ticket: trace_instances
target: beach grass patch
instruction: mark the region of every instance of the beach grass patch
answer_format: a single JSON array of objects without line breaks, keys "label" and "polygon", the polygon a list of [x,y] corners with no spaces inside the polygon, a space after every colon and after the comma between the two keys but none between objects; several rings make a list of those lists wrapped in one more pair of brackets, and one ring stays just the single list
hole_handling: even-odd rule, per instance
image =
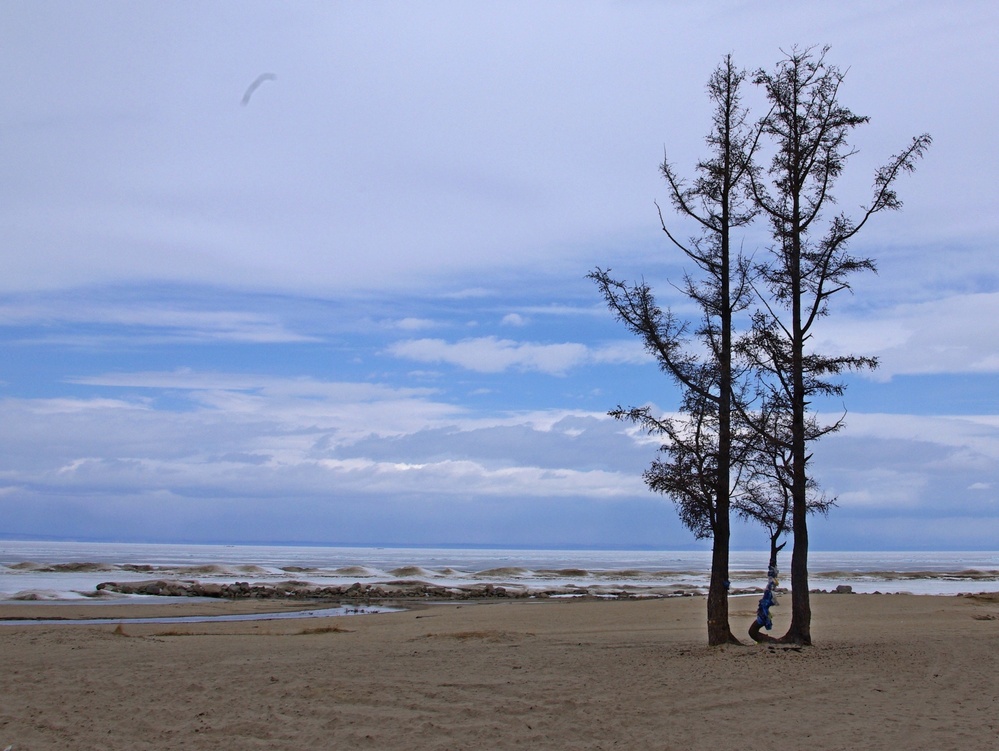
[{"label": "beach grass patch", "polygon": [[505,642],[514,641],[517,637],[534,636],[534,634],[529,632],[515,634],[507,632],[495,630],[482,630],[480,631],[466,631],[435,633],[427,633],[424,638],[440,638],[453,639],[461,641],[474,640],[478,640],[494,642]]},{"label": "beach grass patch", "polygon": [[312,635],[332,633],[353,633],[353,630],[343,628],[339,626],[325,626],[321,627],[303,629],[297,632],[297,635]]}]

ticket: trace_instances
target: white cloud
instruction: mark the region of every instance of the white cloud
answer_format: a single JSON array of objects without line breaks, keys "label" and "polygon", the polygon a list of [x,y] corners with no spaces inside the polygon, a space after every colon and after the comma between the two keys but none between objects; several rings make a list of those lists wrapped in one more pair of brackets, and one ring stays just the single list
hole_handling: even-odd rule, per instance
[{"label": "white cloud", "polygon": [[[850,413],[847,418],[847,424],[842,435],[849,435],[852,439],[867,438],[888,441],[909,441],[944,447],[950,451],[967,451],[991,460],[999,461],[999,416],[989,415],[966,415],[948,416],[863,413]],[[820,415],[820,419],[831,421],[839,416]],[[826,440],[839,440],[838,435]]]},{"label": "white cloud", "polygon": [[447,363],[477,372],[494,373],[514,369],[560,375],[586,360],[587,351],[585,345],[576,343],[546,344],[523,343],[491,336],[464,340],[453,344],[440,339],[423,339],[400,342],[391,345],[388,351],[395,356],[430,363]]},{"label": "white cloud", "polygon": [[844,508],[857,507],[896,511],[915,508],[919,506],[928,483],[925,477],[915,473],[890,469],[856,467],[849,477],[850,489],[836,490],[837,505]]},{"label": "white cloud", "polygon": [[815,346],[821,351],[875,355],[880,359],[880,366],[870,377],[885,381],[897,375],[918,375],[972,373],[999,373],[999,292],[954,295],[913,304],[901,304],[881,311],[867,312],[863,318],[831,316],[819,322]]},{"label": "white cloud", "polygon": [[393,435],[407,433],[445,419],[456,419],[465,412],[462,408],[432,399],[433,390],[422,388],[400,388],[368,383],[324,381],[310,378],[287,378],[246,374],[210,373],[182,369],[170,372],[116,373],[72,379],[79,384],[143,390],[185,390],[192,404],[202,407],[206,419],[224,416],[237,422],[252,423],[257,420],[292,432],[287,438],[294,441],[294,431],[319,432],[325,430],[337,430],[342,437],[356,437],[370,434]]},{"label": "white cloud", "polygon": [[527,318],[517,313],[511,313],[504,316],[501,321],[501,325],[519,327],[525,326],[530,321]]},{"label": "white cloud", "polygon": [[40,415],[66,415],[84,412],[109,412],[113,410],[143,410],[148,409],[148,404],[141,400],[128,401],[124,400],[104,398],[95,398],[87,399],[62,397],[64,398],[51,398],[37,399],[30,402],[32,411]]},{"label": "white cloud", "polygon": [[995,417],[956,416],[952,417],[850,413],[845,430],[821,440],[815,448],[813,471],[823,489],[837,497],[841,510],[833,510],[834,515],[858,511],[897,515],[899,527],[946,513],[973,516],[994,513],[991,494],[982,491],[999,484],[999,426]]},{"label": "white cloud", "polygon": [[447,363],[480,373],[496,373],[508,370],[534,371],[552,375],[564,375],[567,371],[585,364],[608,363],[622,363],[637,364],[651,361],[636,342],[613,343],[594,347],[572,342],[551,344],[521,342],[489,336],[449,343],[441,339],[423,339],[398,342],[389,347],[388,352],[395,356],[430,363]]},{"label": "white cloud", "polygon": [[413,331],[433,328],[437,326],[436,322],[429,319],[413,317],[408,317],[400,320],[395,323],[396,328],[408,331]]},{"label": "white cloud", "polygon": [[564,304],[550,304],[546,305],[525,306],[524,312],[534,315],[541,315],[566,318],[580,317],[593,318],[601,318],[609,316],[606,306],[596,304],[584,306],[575,306]]},{"label": "white cloud", "polygon": [[592,363],[599,364],[623,364],[636,365],[649,364],[655,362],[654,358],[648,354],[639,341],[634,339],[625,341],[606,343],[589,349],[589,358]]},{"label": "white cloud", "polygon": [[[48,344],[92,344],[127,339],[130,343],[199,342],[228,341],[261,344],[319,342],[317,337],[291,331],[280,319],[265,312],[244,310],[220,310],[185,308],[183,303],[175,300],[168,304],[147,303],[137,299],[129,304],[109,304],[95,294],[85,298],[8,302],[0,305],[0,326],[41,326],[41,334],[35,334],[39,340]],[[51,332],[47,330],[54,324],[86,324],[107,327],[104,331],[80,333]]]},{"label": "white cloud", "polygon": [[[607,417],[561,411],[487,417],[468,415],[450,405],[431,401],[424,391],[395,389],[365,383],[328,383],[299,379],[179,372],[122,374],[84,379],[88,385],[121,388],[187,390],[191,408],[176,411],[154,408],[155,398],[133,402],[110,399],[6,400],[0,403],[0,418],[10,430],[0,442],[5,464],[0,470],[4,485],[52,493],[90,493],[112,499],[123,494],[158,492],[282,498],[336,494],[411,494],[464,497],[567,497],[602,499],[631,497],[642,491],[639,473],[606,466],[608,451],[577,451],[602,435],[610,422]],[[576,446],[575,456],[564,449],[566,439]]]},{"label": "white cloud", "polygon": [[[512,510],[529,498],[551,503],[573,502],[584,517],[602,503],[650,503],[670,514],[670,500],[648,493],[640,474],[656,454],[656,443],[630,425],[585,410],[546,410],[499,414],[478,413],[435,400],[433,391],[369,384],[238,374],[179,371],[115,374],[79,379],[81,385],[114,390],[118,398],[8,399],[1,401],[0,480],[5,504],[20,501],[22,510],[78,499],[95,512],[134,503],[128,499],[170,496],[177,518],[197,519],[225,500],[255,499],[301,514],[313,503],[348,504],[354,515],[375,499],[406,498],[415,507],[435,507],[435,523],[446,526],[456,503],[479,507],[499,501]],[[995,505],[989,489],[999,485],[999,417],[952,418],[851,414],[849,428],[820,442],[814,466],[822,487],[839,497],[840,507],[831,513],[849,520],[854,513],[891,514],[910,523],[955,504],[968,513],[986,513]],[[167,408],[159,403],[162,392],[187,401]],[[380,526],[404,537],[408,533],[386,517]],[[637,517],[621,524],[643,525]]]}]

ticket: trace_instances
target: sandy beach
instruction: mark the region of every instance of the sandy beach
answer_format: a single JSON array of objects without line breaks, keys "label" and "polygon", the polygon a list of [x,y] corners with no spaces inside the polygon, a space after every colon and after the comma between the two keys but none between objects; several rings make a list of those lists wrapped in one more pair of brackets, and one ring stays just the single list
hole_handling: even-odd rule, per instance
[{"label": "sandy beach", "polygon": [[[392,614],[304,620],[168,625],[0,626],[0,747],[23,751],[46,749],[558,749],[999,749],[999,596],[828,595],[813,596],[813,648],[759,646],[708,648],[704,638],[704,599],[696,597],[641,601],[557,600],[439,604]],[[125,616],[286,609],[291,604],[200,602],[163,605],[13,605],[0,607],[0,618]],[[755,598],[732,599],[733,625],[743,635],[755,612]],[[788,614],[778,612],[774,633],[780,633]]]}]

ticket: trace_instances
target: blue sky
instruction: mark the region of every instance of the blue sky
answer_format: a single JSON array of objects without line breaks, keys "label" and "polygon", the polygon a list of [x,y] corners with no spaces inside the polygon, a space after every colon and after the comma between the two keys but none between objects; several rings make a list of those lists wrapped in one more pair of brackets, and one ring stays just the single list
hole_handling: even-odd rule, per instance
[{"label": "blue sky", "polygon": [[[791,45],[831,45],[830,61],[849,71],[841,101],[872,119],[853,139],[858,150],[835,193],[844,211],[864,204],[874,169],[920,132],[935,137],[926,159],[898,185],[904,211],[877,218],[852,247],[880,264],[821,324],[817,342],[827,350],[878,355],[882,369],[852,379],[845,400],[821,408],[848,411],[847,428],[815,448],[815,476],[840,505],[811,528],[812,547],[824,549],[992,549],[999,534],[999,269],[995,139],[998,11],[992,2],[768,3],[635,3],[6,3],[0,6],[0,244],[4,261],[0,284],[0,535],[112,540],[657,547],[671,550],[694,545],[668,500],[647,492],[640,478],[657,445],[605,413],[619,403],[676,408],[676,391],[602,305],[586,273],[598,265],[655,284],[663,302],[687,309],[669,285],[683,269],[659,227],[654,201],[667,202],[657,167],[665,154],[686,175],[702,154],[710,113],[703,84],[726,52],[745,68],[771,67]],[[735,546],[764,548],[762,531],[739,526]],[[745,248],[763,254],[767,241],[762,227],[744,237]],[[244,91],[262,72],[273,73],[242,106]],[[693,229],[668,216],[681,237]]]}]

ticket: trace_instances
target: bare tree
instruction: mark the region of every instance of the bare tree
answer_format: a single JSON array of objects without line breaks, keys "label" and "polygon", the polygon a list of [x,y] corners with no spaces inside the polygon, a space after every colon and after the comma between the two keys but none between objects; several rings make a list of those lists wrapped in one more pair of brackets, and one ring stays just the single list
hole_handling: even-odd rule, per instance
[{"label": "bare tree", "polygon": [[746,76],[727,56],[710,78],[706,89],[714,105],[713,126],[706,139],[711,156],[697,164],[696,177],[689,186],[666,160],[661,167],[675,212],[697,224],[700,234],[683,243],[669,228],[660,210],[662,229],[700,273],[696,278],[686,273],[680,290],[701,310],[700,320],[692,323],[661,309],[647,283],[626,284],[611,278],[609,270],[596,269],[588,276],[596,282],[612,312],[634,333],[643,339],[647,350],[656,357],[663,371],[673,378],[684,392],[680,419],[659,419],[646,408],[617,409],[610,414],[637,422],[649,432],[664,437],[663,460],[655,461],[644,476],[651,489],[669,495],[677,504],[681,520],[698,537],[712,537],[712,561],[707,610],[708,644],[738,643],[729,626],[728,605],[730,517],[735,459],[732,424],[738,372],[733,363],[733,317],[751,304],[750,264],[733,250],[732,231],[750,223],[757,209],[747,199],[755,132],[747,123],[747,112],[741,105],[739,89]]},{"label": "bare tree", "polygon": [[851,289],[850,277],[856,272],[876,270],[873,259],[851,255],[847,245],[875,213],[902,207],[893,187],[899,175],[911,171],[932,140],[922,134],[875,172],[872,199],[855,221],[841,213],[827,220],[822,214],[834,204],[832,189],[852,152],[846,141],[850,131],[869,120],[839,104],[839,91],[845,74],[825,61],[827,50],[795,49],[785,56],[772,73],[759,69],[754,81],[764,88],[772,109],[760,124],[760,131],[776,149],[766,173],[749,172],[754,204],[769,221],[773,241],[767,262],[756,267],[759,279],[770,295],[761,297],[763,309],[754,315],[753,334],[746,350],[765,375],[761,382],[764,413],[777,404],[789,415],[790,430],[768,435],[788,456],[794,544],[791,563],[792,621],[783,641],[811,644],[811,616],[807,570],[809,494],[814,485],[808,474],[809,443],[841,426],[842,420],[827,426],[817,425],[809,409],[813,396],[841,396],[845,387],[836,377],[847,371],[877,367],[875,358],[850,355],[823,355],[809,346],[817,320],[828,314],[830,297]]}]

